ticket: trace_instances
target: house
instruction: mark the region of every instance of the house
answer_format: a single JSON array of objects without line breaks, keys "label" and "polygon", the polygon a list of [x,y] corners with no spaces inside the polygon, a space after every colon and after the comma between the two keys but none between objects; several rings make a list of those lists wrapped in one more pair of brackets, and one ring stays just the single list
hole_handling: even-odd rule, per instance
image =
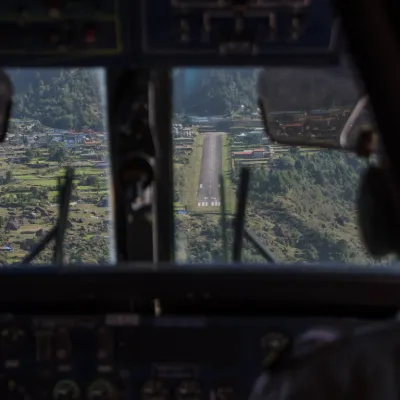
[{"label": "house", "polygon": [[81,144],[86,140],[87,136],[86,134],[82,133],[69,133],[62,136],[65,143],[72,144]]},{"label": "house", "polygon": [[183,154],[188,154],[192,152],[192,148],[191,146],[183,145],[178,145],[174,147],[174,152],[176,155]]},{"label": "house", "polygon": [[49,136],[50,140],[48,141],[53,142],[61,142],[63,139],[63,135],[60,133],[50,133]]},{"label": "house", "polygon": [[269,146],[267,146],[266,149],[262,148],[258,148],[253,150],[249,150],[234,152],[232,152],[232,157],[235,158],[253,158],[253,159],[269,157],[270,156],[274,153],[273,149]]},{"label": "house", "polygon": [[232,157],[235,158],[252,158],[253,156],[253,151],[251,150],[246,150],[244,151],[232,152]]},{"label": "house", "polygon": [[255,158],[262,158],[264,157],[265,149],[263,148],[257,148],[259,149],[254,149],[253,152],[252,157]]},{"label": "house", "polygon": [[95,168],[104,169],[108,168],[109,166],[108,162],[97,162],[99,163],[95,163],[94,166]]},{"label": "house", "polygon": [[7,161],[8,163],[19,164],[23,164],[28,162],[28,157],[24,156],[20,156],[22,157],[18,157],[8,158]]},{"label": "house", "polygon": [[193,137],[194,135],[194,131],[190,128],[183,128],[182,131],[182,136],[185,137]]},{"label": "house", "polygon": [[85,140],[84,143],[85,148],[96,148],[102,146],[102,142],[100,141],[89,141]]},{"label": "house", "polygon": [[270,146],[266,146],[266,148],[264,152],[264,157],[268,157],[274,154],[274,149]]},{"label": "house", "polygon": [[82,153],[80,156],[81,159],[86,160],[98,160],[99,158],[100,157],[96,154],[86,153]]},{"label": "house", "polygon": [[3,252],[12,252],[13,250],[11,246],[3,245],[5,246],[0,246],[0,251]]}]

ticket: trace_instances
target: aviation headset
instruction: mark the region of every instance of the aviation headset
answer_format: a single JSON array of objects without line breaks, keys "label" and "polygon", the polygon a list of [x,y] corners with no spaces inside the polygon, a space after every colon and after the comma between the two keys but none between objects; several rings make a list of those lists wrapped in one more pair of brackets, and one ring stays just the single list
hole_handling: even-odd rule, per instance
[{"label": "aviation headset", "polygon": [[[400,208],[396,206],[400,203],[400,191],[393,176],[393,172],[390,167],[384,153],[378,149],[378,163],[371,162],[361,179],[358,197],[358,221],[360,228],[362,238],[366,247],[373,257],[382,257],[392,253],[400,254]],[[365,149],[374,137],[377,138],[377,134],[371,131],[366,131],[360,134],[358,143],[357,154],[362,157],[367,157],[369,152]]]}]

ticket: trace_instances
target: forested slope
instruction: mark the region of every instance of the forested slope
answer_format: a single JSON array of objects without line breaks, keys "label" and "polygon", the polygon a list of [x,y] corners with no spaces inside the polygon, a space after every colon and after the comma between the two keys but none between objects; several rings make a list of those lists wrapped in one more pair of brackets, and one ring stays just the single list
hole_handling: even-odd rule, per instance
[{"label": "forested slope", "polygon": [[25,117],[39,120],[42,124],[52,127],[77,130],[87,127],[98,130],[103,129],[103,114],[101,96],[101,80],[99,74],[90,69],[13,69],[7,71],[10,75],[15,87],[15,95],[13,111],[13,116],[17,118]]}]

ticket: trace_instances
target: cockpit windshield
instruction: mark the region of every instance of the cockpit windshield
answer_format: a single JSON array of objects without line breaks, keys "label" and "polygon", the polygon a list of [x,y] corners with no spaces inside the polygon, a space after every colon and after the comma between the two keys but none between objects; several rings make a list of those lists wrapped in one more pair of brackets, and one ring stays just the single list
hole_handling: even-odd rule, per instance
[{"label": "cockpit windshield", "polygon": [[[177,260],[183,262],[208,263],[232,260],[233,229],[232,224],[236,207],[236,198],[241,168],[250,168],[249,199],[246,208],[245,228],[258,237],[259,241],[270,248],[276,259],[285,262],[339,262],[368,265],[378,262],[369,256],[360,238],[357,221],[357,197],[360,177],[367,163],[350,152],[280,145],[274,142],[265,134],[259,100],[256,91],[260,84],[259,70],[255,69],[178,69],[174,75],[174,116],[173,131],[175,147],[174,154],[175,179],[174,188]],[[271,128],[295,137],[307,129],[311,135],[331,133],[337,140],[355,106],[363,95],[350,71],[340,74],[332,70],[296,70],[272,68],[263,70],[262,87],[268,102],[267,114],[272,122]],[[242,260],[248,262],[266,262],[257,250],[245,239]],[[353,123],[358,127],[373,120],[364,113]],[[356,126],[350,126],[347,130],[355,132]],[[387,265],[392,260],[379,260]]]},{"label": "cockpit windshield", "polygon": [[[70,69],[13,69],[7,70],[14,86],[14,103],[6,141],[0,147],[1,192],[0,205],[0,263],[5,264],[20,262],[49,231],[55,224],[57,219],[59,196],[57,179],[63,175],[66,166],[72,166],[75,173],[65,240],[65,263],[78,263],[106,264],[112,255],[109,227],[108,174],[108,143],[107,136],[104,73],[99,69],[74,68]],[[46,264],[52,262],[52,246],[48,246],[34,261]]]}]

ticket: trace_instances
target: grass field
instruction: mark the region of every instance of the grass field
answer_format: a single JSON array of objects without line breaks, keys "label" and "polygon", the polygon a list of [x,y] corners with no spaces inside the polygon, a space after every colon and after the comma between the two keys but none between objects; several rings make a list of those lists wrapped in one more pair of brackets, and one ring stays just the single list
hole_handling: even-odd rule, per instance
[{"label": "grass field", "polygon": [[225,186],[226,208],[226,213],[232,213],[235,207],[235,192],[232,185],[232,173],[231,150],[228,138],[228,135],[223,135],[222,140],[222,165],[223,175]]},{"label": "grass field", "polygon": [[[56,189],[59,177],[64,174],[64,169],[59,163],[48,160],[48,150],[35,148],[36,157],[27,164],[8,164],[5,160],[1,162],[2,176],[0,204],[0,228],[4,235],[1,245],[7,244],[13,248],[12,252],[2,253],[2,258],[11,263],[19,261],[26,255],[33,243],[37,243],[40,238],[38,231],[42,230],[47,231],[53,226],[58,213],[58,208],[56,204],[58,193]],[[108,194],[107,170],[95,168],[93,161],[83,162],[80,158],[81,152],[69,153],[67,164],[80,166],[75,169],[75,186],[69,212],[69,227],[67,232],[66,243],[72,238],[79,241],[85,246],[85,239],[90,239],[94,236],[108,236],[108,232],[103,222],[108,219],[109,211],[108,207],[98,205]],[[3,147],[6,157],[14,156],[17,151],[11,146]],[[81,180],[90,176],[93,182],[91,186],[79,184]],[[49,166],[41,169],[35,167],[43,162]],[[23,156],[26,152],[18,150]],[[3,180],[9,175],[6,181]]]},{"label": "grass field", "polygon": [[185,170],[185,187],[184,192],[182,196],[183,200],[183,203],[187,205],[188,211],[194,211],[197,207],[197,189],[199,184],[200,170],[201,168],[202,154],[204,135],[199,135],[195,137],[193,144],[193,150],[191,155],[190,155],[188,164],[184,166]]}]

